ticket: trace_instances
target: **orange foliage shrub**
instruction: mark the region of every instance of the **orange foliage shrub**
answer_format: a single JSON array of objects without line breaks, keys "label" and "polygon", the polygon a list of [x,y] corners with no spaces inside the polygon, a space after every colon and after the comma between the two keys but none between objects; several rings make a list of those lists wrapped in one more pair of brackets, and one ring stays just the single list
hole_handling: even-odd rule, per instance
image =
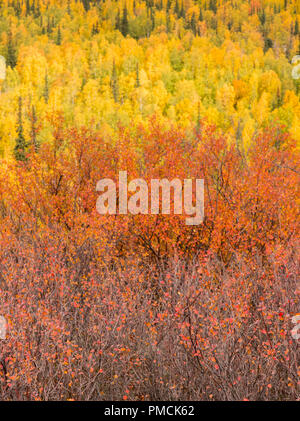
[{"label": "orange foliage shrub", "polygon": [[[120,128],[117,138],[108,139],[85,128],[65,130],[60,119],[54,119],[54,143],[43,145],[38,153],[31,152],[23,164],[7,164],[0,177],[1,232],[0,237],[0,305],[9,326],[7,338],[0,343],[0,399],[42,400],[57,399],[121,399],[124,395],[133,400],[242,400],[299,399],[299,359],[296,342],[291,336],[291,318],[300,308],[296,293],[298,272],[297,235],[299,231],[297,212],[299,170],[293,142],[281,127],[270,128],[258,134],[247,156],[235,144],[229,147],[223,135],[204,122],[194,134],[179,127],[164,127],[154,118],[146,124],[128,129]],[[127,170],[129,179],[140,177],[148,181],[153,178],[205,178],[205,220],[200,226],[185,226],[184,215],[99,215],[96,211],[96,183],[102,178],[116,179],[120,170]]]}]

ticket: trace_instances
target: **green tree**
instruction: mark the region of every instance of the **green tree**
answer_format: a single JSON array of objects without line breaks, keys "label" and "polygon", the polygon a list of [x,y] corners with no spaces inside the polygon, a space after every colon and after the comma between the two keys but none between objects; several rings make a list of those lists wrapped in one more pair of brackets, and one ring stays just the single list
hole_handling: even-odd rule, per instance
[{"label": "green tree", "polygon": [[88,0],[82,0],[83,5],[86,12],[90,9],[90,1]]},{"label": "green tree", "polygon": [[44,98],[46,103],[48,103],[49,97],[49,87],[48,72],[46,71],[44,80],[44,84],[43,95]]},{"label": "green tree", "polygon": [[166,14],[166,29],[167,33],[170,33],[171,29],[171,25],[169,11],[167,11]]},{"label": "green tree", "polygon": [[128,35],[129,31],[128,14],[126,4],[123,10],[123,15],[121,23],[121,32],[125,38]]},{"label": "green tree", "polygon": [[191,18],[190,25],[191,29],[193,32],[194,36],[196,36],[197,32],[196,18],[195,13],[193,13]]},{"label": "green tree", "polygon": [[61,45],[61,41],[62,39],[61,34],[61,30],[59,25],[57,33],[56,45]]},{"label": "green tree", "polygon": [[13,68],[15,67],[17,63],[17,59],[16,50],[13,43],[12,34],[11,30],[9,30],[8,35],[7,51],[7,55],[6,59],[7,65]]},{"label": "green tree", "polygon": [[18,112],[17,135],[16,142],[14,150],[14,155],[16,160],[19,161],[26,161],[27,143],[24,137],[23,131],[22,112],[22,97],[19,97]]},{"label": "green tree", "polygon": [[297,35],[299,34],[299,26],[298,19],[296,19],[294,31],[294,35],[298,36]]},{"label": "green tree", "polygon": [[140,83],[139,72],[139,64],[137,64],[136,67],[136,79],[135,86],[136,88],[140,87]]},{"label": "green tree", "polygon": [[121,22],[120,13],[119,8],[116,16],[115,25],[115,30],[119,30],[120,32],[121,28]]}]

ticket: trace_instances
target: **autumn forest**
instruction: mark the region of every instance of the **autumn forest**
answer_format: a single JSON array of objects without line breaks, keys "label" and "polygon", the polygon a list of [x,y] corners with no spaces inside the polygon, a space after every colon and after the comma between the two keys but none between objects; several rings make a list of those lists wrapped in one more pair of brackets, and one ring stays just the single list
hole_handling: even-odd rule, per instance
[{"label": "autumn forest", "polygon": [[[300,314],[299,229],[300,67],[300,0],[0,0],[0,207],[0,316],[5,317],[7,331],[0,339],[0,401],[98,400],[171,401],[300,401],[300,365],[299,336],[291,319]],[[101,215],[96,211],[97,182],[105,177],[116,181],[120,171],[127,171],[129,179],[200,179],[204,180],[204,221],[198,225],[185,225],[185,215],[143,214]]]}]

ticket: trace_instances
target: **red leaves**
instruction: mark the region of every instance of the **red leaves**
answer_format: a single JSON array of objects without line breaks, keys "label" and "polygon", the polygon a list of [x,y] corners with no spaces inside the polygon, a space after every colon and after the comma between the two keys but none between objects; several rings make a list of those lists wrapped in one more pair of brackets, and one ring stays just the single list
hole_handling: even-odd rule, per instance
[{"label": "red leaves", "polygon": [[[85,128],[65,130],[60,119],[55,130],[56,145],[43,145],[39,154],[32,154],[26,166],[12,166],[0,176],[1,222],[0,253],[0,310],[9,322],[9,335],[1,345],[0,381],[6,391],[5,399],[14,399],[18,394],[29,399],[211,399],[217,399],[294,398],[297,393],[293,380],[286,386],[285,379],[277,369],[279,362],[291,379],[296,371],[296,343],[289,338],[289,315],[298,312],[299,301],[296,288],[297,268],[297,164],[291,141],[281,130],[271,129],[260,134],[248,157],[244,157],[219,134],[214,127],[202,125],[201,135],[194,136],[180,128],[164,128],[154,119],[147,125],[126,130],[121,128],[117,139],[105,139]],[[99,216],[95,211],[97,181],[103,177],[116,178],[119,170],[127,170],[130,178],[205,178],[205,222],[197,227],[187,227],[180,215]]]}]

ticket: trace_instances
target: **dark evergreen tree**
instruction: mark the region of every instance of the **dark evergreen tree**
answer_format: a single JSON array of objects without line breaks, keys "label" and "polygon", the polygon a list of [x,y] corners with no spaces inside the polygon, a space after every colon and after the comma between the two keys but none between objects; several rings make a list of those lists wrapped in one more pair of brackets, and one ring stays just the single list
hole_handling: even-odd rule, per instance
[{"label": "dark evergreen tree", "polygon": [[153,9],[151,6],[150,13],[151,26],[151,30],[152,32],[155,28],[155,14]]},{"label": "dark evergreen tree", "polygon": [[98,34],[99,32],[99,24],[97,20],[97,23],[93,25],[92,30],[92,34],[93,36]]},{"label": "dark evergreen tree", "polygon": [[46,103],[48,103],[49,97],[49,87],[48,72],[46,71],[44,80],[44,84],[43,95],[44,98]]},{"label": "dark evergreen tree", "polygon": [[262,26],[265,24],[266,20],[265,10],[264,8],[260,14],[259,13],[259,18]]},{"label": "dark evergreen tree", "polygon": [[167,10],[166,15],[166,32],[169,33],[171,32],[171,24],[169,12]]},{"label": "dark evergreen tree", "polygon": [[121,23],[121,32],[125,38],[128,35],[129,31],[128,14],[126,4],[123,10],[123,15]]},{"label": "dark evergreen tree", "polygon": [[37,5],[35,9],[35,17],[37,18],[41,16],[40,7],[40,3],[38,0]]},{"label": "dark evergreen tree", "polygon": [[203,13],[201,8],[200,7],[199,17],[199,21],[202,22],[203,20]]},{"label": "dark evergreen tree", "polygon": [[276,95],[276,107],[279,108],[282,104],[282,96],[281,91],[278,87]]},{"label": "dark evergreen tree", "polygon": [[197,26],[195,13],[193,13],[191,18],[190,25],[191,29],[193,32],[194,36],[198,35],[197,34]]},{"label": "dark evergreen tree", "polygon": [[26,16],[28,16],[30,14],[31,10],[30,4],[29,0],[26,0]]},{"label": "dark evergreen tree", "polygon": [[18,112],[17,133],[18,135],[16,139],[16,142],[14,150],[14,155],[16,160],[19,161],[25,161],[26,159],[27,147],[28,146],[26,141],[24,137],[23,131],[22,110],[22,99],[20,96],[19,98]]},{"label": "dark evergreen tree", "polygon": [[58,28],[56,41],[56,45],[61,45],[61,41],[62,39],[61,34],[61,30],[59,25]]},{"label": "dark evergreen tree", "polygon": [[17,56],[15,47],[13,42],[12,33],[10,29],[8,33],[7,53],[6,61],[7,65],[13,68],[16,66],[17,62]]},{"label": "dark evergreen tree", "polygon": [[90,1],[88,0],[82,0],[83,6],[84,6],[84,10],[87,12],[90,8]]},{"label": "dark evergreen tree", "polygon": [[180,11],[179,4],[178,0],[176,0],[174,11],[174,12],[176,15],[178,19],[180,16]]},{"label": "dark evergreen tree", "polygon": [[216,0],[210,0],[209,7],[209,9],[213,11],[215,14],[217,10],[217,4]]},{"label": "dark evergreen tree", "polygon": [[273,41],[269,38],[265,38],[264,41],[264,52],[266,52],[271,48],[273,47]]},{"label": "dark evergreen tree", "polygon": [[135,86],[136,88],[140,87],[139,71],[139,65],[137,62],[136,69],[136,79]]},{"label": "dark evergreen tree", "polygon": [[299,25],[297,17],[296,19],[294,31],[294,35],[297,36],[299,33]]},{"label": "dark evergreen tree", "polygon": [[116,16],[115,25],[115,30],[119,30],[120,32],[121,28],[121,22],[120,13],[119,8]]},{"label": "dark evergreen tree", "polygon": [[182,1],[181,6],[180,17],[184,19],[185,17],[185,12],[183,0]]},{"label": "dark evergreen tree", "polygon": [[15,8],[15,12],[17,17],[20,17],[21,13],[21,8],[20,1],[18,0]]}]

